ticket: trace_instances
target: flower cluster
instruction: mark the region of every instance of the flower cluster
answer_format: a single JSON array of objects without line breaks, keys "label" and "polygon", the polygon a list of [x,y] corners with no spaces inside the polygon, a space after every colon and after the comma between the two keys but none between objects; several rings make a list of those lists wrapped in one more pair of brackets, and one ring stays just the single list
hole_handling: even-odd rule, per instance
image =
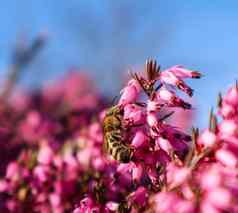
[{"label": "flower cluster", "polygon": [[[237,152],[238,148],[237,143],[238,136],[236,132],[237,127],[238,91],[237,85],[230,88],[224,98],[220,93],[218,97],[218,111],[216,116],[211,109],[208,128],[199,133],[198,129],[193,129],[193,142],[185,161],[177,163],[171,162],[166,168],[166,185],[165,189],[151,197],[150,202],[151,207],[157,212],[237,212],[238,210],[238,201],[237,197],[238,189],[238,181],[237,177],[238,173],[237,168]],[[218,116],[222,117],[219,123],[218,121]]]},{"label": "flower cluster", "polygon": [[123,109],[123,121],[125,133],[124,140],[125,144],[133,148],[134,151],[130,166],[127,168],[132,170],[133,180],[140,184],[143,179],[147,178],[152,188],[156,191],[161,189],[161,171],[166,164],[173,159],[183,160],[187,154],[190,146],[191,139],[190,135],[186,134],[176,127],[169,124],[166,119],[173,115],[174,109],[179,108],[186,110],[191,109],[191,104],[185,101],[176,94],[176,89],[178,89],[190,96],[192,96],[193,90],[182,80],[186,78],[198,78],[202,75],[198,72],[186,69],[181,66],[175,66],[166,70],[161,71],[159,66],[157,66],[156,61],[148,60],[145,69],[145,77],[142,76],[136,73],[132,74],[132,78],[121,92],[121,96],[117,106]]},{"label": "flower cluster", "polygon": [[[18,93],[6,102],[0,101],[0,140],[5,142],[1,145],[0,180],[0,212],[48,212],[61,213],[65,212],[84,213],[110,213],[115,212],[150,213],[154,212],[159,213],[169,212],[173,213],[238,212],[237,146],[238,136],[236,129],[238,124],[238,85],[231,87],[225,96],[219,95],[218,113],[211,111],[208,128],[201,131],[194,127],[190,135],[168,121],[174,119],[174,112],[178,109],[183,112],[187,112],[192,108],[191,104],[178,96],[179,90],[191,97],[194,91],[185,83],[184,78],[201,78],[200,72],[186,69],[180,65],[161,71],[155,60],[150,60],[146,63],[145,74],[131,73],[132,77],[122,91],[116,107],[120,109],[120,118],[110,118],[116,123],[111,122],[108,129],[114,129],[109,138],[105,136],[103,129],[108,101],[100,96],[87,77],[76,72],[72,72],[59,82],[45,85],[42,90],[31,93]],[[123,163],[114,158],[113,154],[122,151],[121,144],[124,152],[127,147],[132,153],[128,163]],[[112,149],[118,147],[116,151],[108,151],[105,142],[110,143],[119,137]],[[114,130],[120,127],[120,131]]]},{"label": "flower cluster", "polygon": [[[40,90],[35,91],[31,93],[21,92],[17,92],[7,101],[1,99],[0,106],[0,112],[1,116],[0,123],[1,152],[0,159],[0,174],[2,178],[0,190],[0,212],[8,212],[23,212],[31,210],[41,212],[51,212],[53,208],[57,212],[71,211],[74,205],[83,193],[79,187],[84,184],[78,180],[86,179],[80,175],[90,175],[86,172],[95,168],[99,168],[103,166],[101,151],[102,134],[100,125],[97,121],[98,113],[106,107],[107,100],[99,95],[91,82],[87,76],[75,71],[71,71],[62,80],[46,85]],[[81,154],[76,155],[77,151]]]}]

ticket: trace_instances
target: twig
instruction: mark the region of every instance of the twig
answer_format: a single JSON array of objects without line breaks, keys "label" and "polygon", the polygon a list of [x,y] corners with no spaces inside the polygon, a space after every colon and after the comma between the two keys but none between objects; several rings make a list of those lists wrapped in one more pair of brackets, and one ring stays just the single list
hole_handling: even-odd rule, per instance
[{"label": "twig", "polygon": [[45,42],[46,38],[47,37],[43,34],[39,34],[32,43],[29,47],[26,47],[21,44],[16,45],[16,47],[13,54],[12,63],[9,67],[9,72],[6,83],[0,96],[2,100],[7,101],[10,96],[11,95],[16,84],[21,74],[23,69],[31,62],[42,48]]}]

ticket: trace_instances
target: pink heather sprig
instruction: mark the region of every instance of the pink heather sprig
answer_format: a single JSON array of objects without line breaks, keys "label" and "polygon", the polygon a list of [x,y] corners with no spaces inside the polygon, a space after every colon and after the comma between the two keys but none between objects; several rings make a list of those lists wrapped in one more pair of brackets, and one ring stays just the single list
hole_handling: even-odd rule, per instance
[{"label": "pink heather sprig", "polygon": [[[191,109],[191,104],[187,103],[181,98],[177,96],[174,90],[169,89],[168,85],[175,86],[184,91],[190,96],[192,95],[192,89],[185,84],[182,79],[190,77],[191,78],[199,78],[201,75],[197,72],[188,70],[180,66],[173,67],[164,71],[160,71],[160,67],[157,65],[156,61],[148,60],[145,69],[146,77],[143,77],[136,73],[132,74],[132,78],[127,85],[121,92],[121,97],[118,104],[124,110],[124,125],[126,130],[125,143],[135,148],[134,158],[134,162],[141,162],[144,156],[144,152],[150,153],[150,156],[157,156],[153,159],[147,160],[147,167],[156,167],[160,162],[158,156],[153,154],[162,151],[167,154],[167,159],[170,159],[174,154],[180,158],[184,157],[188,151],[190,139],[192,138],[178,129],[166,123],[165,120],[173,114],[173,112],[165,114],[163,113],[172,107],[176,107],[184,109]],[[169,149],[159,143],[162,139],[167,141]],[[144,94],[146,94],[146,101],[141,101],[140,97]]]},{"label": "pink heather sprig", "polygon": [[238,159],[237,155],[238,151],[238,133],[237,129],[238,125],[238,90],[237,81],[236,84],[230,88],[228,90],[224,97],[223,98],[221,94],[219,94],[218,99],[218,106],[219,110],[218,113],[222,118],[221,122],[218,124],[217,133],[216,135],[221,142],[221,145],[215,154],[215,158],[224,165],[233,168],[237,168],[238,164]]},{"label": "pink heather sprig", "polygon": [[[177,159],[184,160],[189,150],[191,137],[177,128],[166,123],[165,121],[168,117],[172,116],[173,112],[167,113],[163,113],[173,107],[179,107],[183,109],[190,109],[191,105],[187,103],[177,96],[174,90],[168,89],[168,82],[164,81],[164,78],[160,70],[155,61],[149,60],[146,64],[145,73],[146,71],[146,78],[140,76],[136,73],[132,74],[132,78],[127,85],[121,92],[121,97],[119,101],[118,106],[123,109],[123,117],[124,143],[133,148],[133,156],[130,163],[124,165],[119,164],[116,173],[116,180],[112,183],[117,183],[123,188],[128,188],[122,193],[128,196],[136,192],[133,188],[139,189],[138,187],[145,187],[145,190],[150,190],[153,192],[159,192],[165,185],[164,169],[170,160]],[[181,67],[177,78],[181,85],[182,78],[194,76],[188,73],[193,72],[185,69],[183,73]],[[133,202],[128,202],[125,208],[133,209],[138,207],[133,198]],[[140,97],[145,93],[147,101],[141,101]],[[112,185],[112,189],[117,189],[117,186]],[[173,71],[173,77],[177,73]],[[178,84],[175,82],[174,87]],[[163,72],[171,72],[167,70]],[[186,88],[181,86],[178,88]],[[192,91],[188,89],[185,91]],[[197,72],[197,77],[199,76]]]},{"label": "pink heather sprig", "polygon": [[[195,164],[201,159],[205,158],[210,155],[209,159],[213,161],[215,160],[219,162],[224,166],[233,168],[237,168],[238,164],[238,160],[237,156],[238,150],[238,134],[237,130],[238,124],[238,103],[236,99],[238,99],[238,89],[237,84],[230,88],[227,93],[223,98],[221,94],[219,94],[218,99],[218,112],[216,116],[211,109],[209,121],[209,128],[205,130],[200,134],[198,136],[198,130],[195,134],[197,138],[194,142],[196,149],[196,153],[193,153],[193,159],[190,163],[190,165]],[[222,120],[218,122],[217,116],[221,116]]]}]

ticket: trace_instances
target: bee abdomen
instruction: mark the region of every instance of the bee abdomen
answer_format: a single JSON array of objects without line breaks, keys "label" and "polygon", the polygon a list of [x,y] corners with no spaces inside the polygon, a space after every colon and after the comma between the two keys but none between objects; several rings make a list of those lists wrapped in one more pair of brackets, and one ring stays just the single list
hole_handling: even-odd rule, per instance
[{"label": "bee abdomen", "polygon": [[108,150],[109,152],[115,160],[119,161],[123,163],[128,163],[130,161],[132,153],[132,149],[127,145],[123,144],[123,143],[121,140],[120,142],[116,141],[112,142],[113,141],[109,142],[109,150]]},{"label": "bee abdomen", "polygon": [[125,149],[120,152],[118,152],[117,156],[117,160],[124,163],[129,163],[131,159],[132,155],[132,151],[128,146],[127,149]]},{"label": "bee abdomen", "polygon": [[132,153],[132,151],[129,145],[124,144],[122,139],[121,135],[116,135],[114,131],[113,131],[109,134],[108,132],[106,139],[108,141],[106,141],[108,153],[116,160],[124,163],[128,163],[130,160]]}]

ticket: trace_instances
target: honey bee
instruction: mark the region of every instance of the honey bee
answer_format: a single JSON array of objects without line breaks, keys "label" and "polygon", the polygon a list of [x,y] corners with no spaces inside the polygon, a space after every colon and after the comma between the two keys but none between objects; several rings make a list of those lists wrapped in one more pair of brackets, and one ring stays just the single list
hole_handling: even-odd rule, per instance
[{"label": "honey bee", "polygon": [[133,148],[128,145],[127,146],[124,142],[123,133],[123,110],[118,106],[114,106],[110,108],[109,108],[103,121],[104,142],[104,147],[107,152],[116,160],[122,163],[127,163],[131,160],[133,153]]}]

